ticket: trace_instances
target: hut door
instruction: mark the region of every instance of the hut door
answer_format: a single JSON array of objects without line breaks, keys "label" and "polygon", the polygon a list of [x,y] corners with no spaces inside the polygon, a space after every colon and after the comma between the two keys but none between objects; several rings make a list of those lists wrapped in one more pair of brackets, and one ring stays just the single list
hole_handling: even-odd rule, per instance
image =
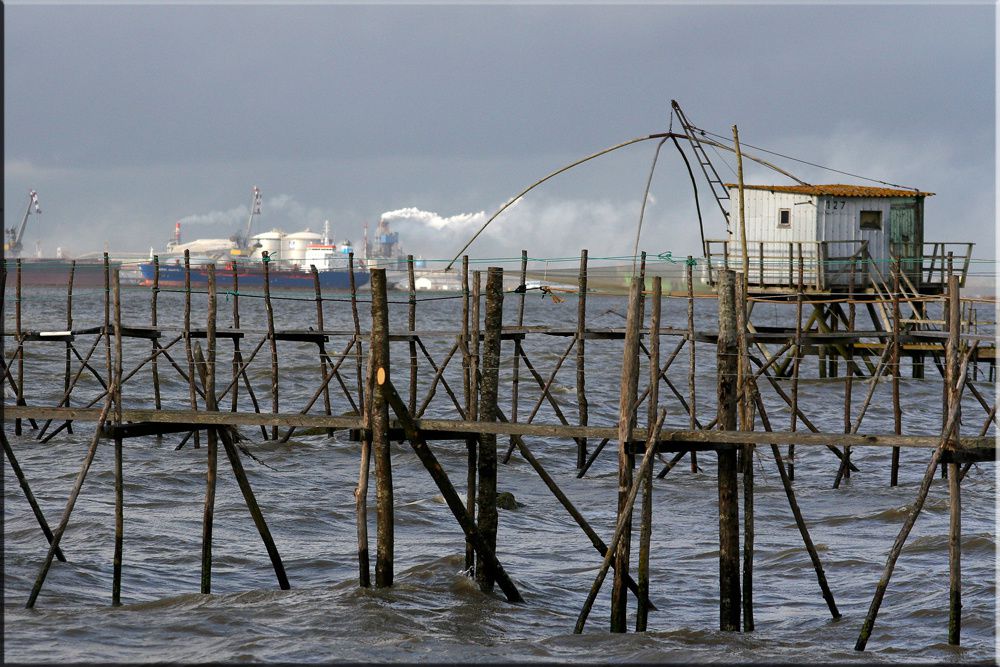
[{"label": "hut door", "polygon": [[909,203],[891,204],[890,211],[889,231],[890,239],[890,251],[891,255],[900,259],[900,269],[916,284],[920,277],[922,262],[921,252],[922,246],[917,227],[916,204],[910,201]]}]

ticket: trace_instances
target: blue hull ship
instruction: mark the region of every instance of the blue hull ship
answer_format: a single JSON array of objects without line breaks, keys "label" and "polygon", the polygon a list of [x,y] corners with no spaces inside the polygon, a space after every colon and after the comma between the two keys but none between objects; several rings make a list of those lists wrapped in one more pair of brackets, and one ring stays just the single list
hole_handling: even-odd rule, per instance
[{"label": "blue hull ship", "polygon": [[[232,288],[234,281],[234,267],[239,288],[264,288],[265,276],[262,263],[227,263],[216,265],[216,283],[219,288]],[[314,289],[314,281],[312,273],[309,269],[283,268],[270,267],[268,274],[269,288],[274,289]],[[317,270],[320,287],[326,289],[350,289],[350,270],[346,268]],[[185,270],[183,265],[178,263],[160,263],[159,268],[158,283],[159,287],[183,287],[185,283]],[[208,269],[206,264],[195,264],[190,267],[190,282],[192,286],[204,287],[208,285]],[[145,262],[138,265],[142,276],[141,284],[145,286],[153,286],[156,280],[154,262]],[[370,278],[369,271],[354,269],[354,284],[359,288],[367,284]]]}]

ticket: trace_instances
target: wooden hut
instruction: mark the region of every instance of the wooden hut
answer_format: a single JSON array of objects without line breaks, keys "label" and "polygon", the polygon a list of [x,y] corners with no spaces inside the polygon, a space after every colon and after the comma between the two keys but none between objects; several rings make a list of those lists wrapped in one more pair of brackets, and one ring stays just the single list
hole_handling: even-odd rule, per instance
[{"label": "wooden hut", "polygon": [[[964,282],[972,244],[924,243],[924,199],[934,193],[915,190],[836,184],[825,185],[744,185],[746,244],[749,262],[748,283],[760,288],[793,286],[798,282],[798,264],[802,264],[803,281],[807,289],[818,291],[839,291],[848,287],[853,266],[856,287],[863,289],[873,281],[889,275],[891,259],[899,259],[901,269],[917,289],[944,284],[946,252],[952,249]],[[725,267],[740,271],[743,265],[743,248],[739,220],[739,193],[737,184],[726,183],[731,198],[729,239],[705,241],[706,272],[709,282],[714,283],[716,270]]]}]

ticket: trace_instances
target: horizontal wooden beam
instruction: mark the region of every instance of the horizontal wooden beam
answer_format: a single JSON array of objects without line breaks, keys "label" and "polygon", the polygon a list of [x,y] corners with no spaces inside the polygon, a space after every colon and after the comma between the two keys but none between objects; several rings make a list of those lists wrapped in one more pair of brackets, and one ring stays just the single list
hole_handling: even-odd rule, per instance
[{"label": "horizontal wooden beam", "polygon": [[[669,452],[671,444],[697,445],[790,444],[809,446],[853,446],[936,448],[940,443],[940,435],[850,434],[798,432],[748,432],[709,430],[663,430],[657,444]],[[362,418],[355,416],[333,416],[292,413],[245,413],[180,410],[122,409],[122,420],[126,422],[150,422],[215,425],[252,425],[355,429],[363,428]],[[616,439],[619,433],[616,426],[581,426],[553,424],[487,422],[435,419],[416,420],[417,426],[423,433],[460,438],[467,434],[485,433],[542,437]],[[4,404],[4,420],[35,418],[59,420],[97,421],[101,411],[95,408],[20,406]],[[996,442],[992,436],[976,437],[961,437],[962,448],[995,450]],[[643,443],[647,437],[646,429],[639,427],[634,430],[633,443]],[[390,428],[401,429],[401,424],[392,421]]]}]

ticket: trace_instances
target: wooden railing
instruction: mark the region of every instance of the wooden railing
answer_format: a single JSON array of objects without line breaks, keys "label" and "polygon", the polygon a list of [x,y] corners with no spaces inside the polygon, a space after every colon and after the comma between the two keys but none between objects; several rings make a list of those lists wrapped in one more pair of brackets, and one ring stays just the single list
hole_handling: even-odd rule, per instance
[{"label": "wooden railing", "polygon": [[[747,242],[748,268],[748,284],[764,287],[784,287],[793,288],[797,286],[801,269],[803,286],[808,289],[825,290],[834,285],[846,287],[850,285],[853,270],[855,288],[862,289],[868,286],[870,279],[864,260],[867,256],[867,240],[834,240],[836,241]],[[706,261],[706,278],[710,284],[715,284],[719,270],[726,268],[741,272],[743,266],[742,249],[739,241],[717,240],[706,240],[704,250]],[[845,245],[849,247],[848,254],[843,254]],[[839,254],[831,256],[831,250]]]},{"label": "wooden railing", "polygon": [[943,285],[947,283],[948,275],[948,256],[951,255],[953,268],[959,277],[960,285],[964,288],[971,259],[973,243],[943,242],[925,242],[921,272],[921,280],[922,284]]}]

